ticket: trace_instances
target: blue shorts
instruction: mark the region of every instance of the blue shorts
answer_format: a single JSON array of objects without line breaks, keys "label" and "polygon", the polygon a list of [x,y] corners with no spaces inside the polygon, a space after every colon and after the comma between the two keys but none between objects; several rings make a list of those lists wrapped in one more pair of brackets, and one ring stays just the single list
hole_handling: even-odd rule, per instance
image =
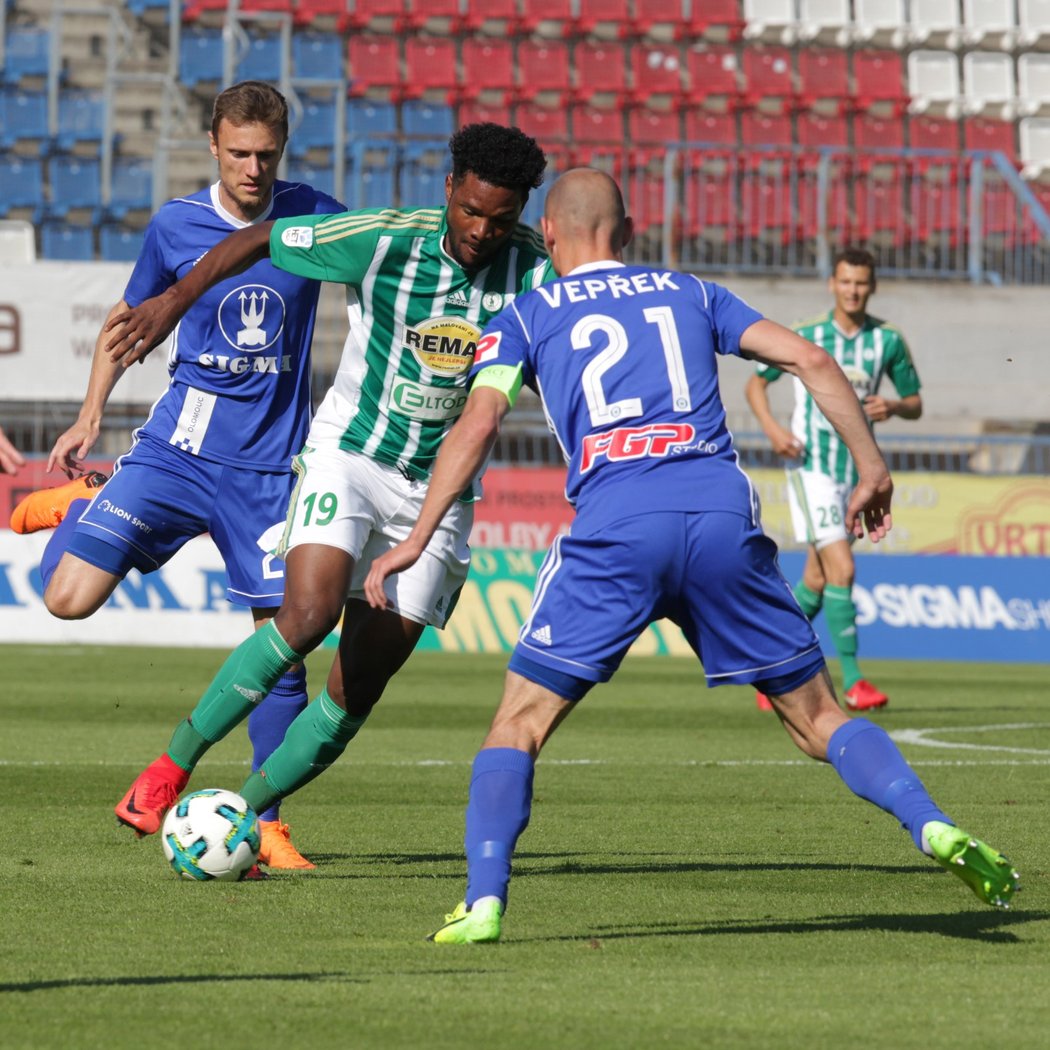
[{"label": "blue shorts", "polygon": [[223,465],[144,438],[118,461],[117,469],[79,519],[67,550],[84,561],[123,578],[132,567],[146,574],[162,566],[191,538],[210,532],[226,567],[228,601],[238,605],[265,608],[279,608],[284,591],[284,564],[272,554],[283,528],[293,482],[292,472],[263,472]]},{"label": "blue shorts", "polygon": [[[652,622],[666,617],[678,625],[702,662],[708,685],[749,684],[801,674],[803,681],[824,664],[818,640],[778,567],[776,544],[744,515],[716,512],[658,512],[637,515],[577,533],[578,518],[571,534],[555,540],[538,573],[532,608],[511,659],[511,669],[547,686],[564,678],[596,683],[610,679],[637,636]],[[555,692],[574,700],[569,689],[553,687]]]}]

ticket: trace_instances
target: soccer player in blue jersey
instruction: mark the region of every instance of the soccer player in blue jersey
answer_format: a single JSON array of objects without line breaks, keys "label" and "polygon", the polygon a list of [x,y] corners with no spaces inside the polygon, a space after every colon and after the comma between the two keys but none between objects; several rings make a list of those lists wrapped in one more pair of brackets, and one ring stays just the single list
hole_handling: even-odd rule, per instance
[{"label": "soccer player in blue jersey", "polygon": [[[183,318],[173,335],[169,357],[170,382],[108,481],[98,476],[70,483],[78,496],[106,481],[93,500],[71,503],[46,550],[41,566],[46,607],[57,617],[73,620],[90,616],[104,604],[131,568],[147,573],[165,564],[190,538],[210,532],[226,564],[228,601],[251,609],[256,629],[270,621],[283,598],[284,566],[271,553],[280,534],[292,489],[292,462],[307,434],[312,410],[310,350],[321,282],[281,271],[265,260],[214,286]],[[218,164],[218,180],[205,190],[167,202],[153,218],[122,300],[110,312],[110,318],[169,288],[230,232],[286,216],[343,212],[341,203],[305,184],[277,181],[277,170],[288,136],[288,109],[284,97],[268,84],[248,80],[223,91],[214,103],[210,148]],[[124,369],[103,352],[100,334],[85,400],[76,423],[57,440],[47,464],[72,476],[97,439],[106,402]],[[261,766],[308,701],[302,664],[287,671],[249,721],[254,768]],[[261,814],[263,847],[259,858],[273,867],[313,868],[292,845],[276,805]],[[56,490],[45,490],[32,496],[51,513]]]},{"label": "soccer player in blue jersey", "polygon": [[702,663],[708,684],[753,684],[767,693],[791,739],[810,757],[831,763],[850,789],[898,818],[919,848],[962,878],[987,903],[1006,907],[1019,879],[1004,857],[957,828],[935,803],[883,729],[862,718],[850,719],[837,702],[816,637],[776,564],[776,545],[762,533],[753,487],[737,462],[718,389],[717,354],[762,360],[800,378],[849,447],[860,474],[847,514],[850,528],[879,540],[890,527],[891,480],[848,379],[830,355],[762,316],[723,287],[677,272],[622,264],[622,249],[631,232],[617,185],[604,173],[582,168],[562,176],[549,192],[543,222],[546,244],[559,279],[516,300],[487,328],[478,346],[468,404],[441,447],[418,522],[407,540],[374,562],[364,588],[373,607],[385,606],[389,576],[413,564],[454,500],[482,469],[522,382],[537,391],[568,461],[567,495],[578,511],[570,534],[556,540],[539,571],[532,607],[512,655],[500,707],[474,764],[466,819],[467,888],[464,900],[431,938],[444,944],[499,940],[515,844],[529,820],[535,759],[552,732],[595,683],[608,680],[645,626],[665,616],[678,624]]}]

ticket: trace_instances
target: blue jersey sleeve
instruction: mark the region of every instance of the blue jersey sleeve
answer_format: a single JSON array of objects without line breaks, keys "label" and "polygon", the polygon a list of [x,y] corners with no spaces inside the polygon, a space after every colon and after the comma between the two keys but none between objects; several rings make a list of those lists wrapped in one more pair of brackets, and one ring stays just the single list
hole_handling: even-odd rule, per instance
[{"label": "blue jersey sleeve", "polygon": [[143,245],[123,296],[124,301],[131,307],[137,306],[147,299],[159,294],[175,282],[176,277],[167,262],[164,241],[165,234],[163,230],[164,210],[162,209],[150,222],[145,233]]},{"label": "blue jersey sleeve", "polygon": [[719,354],[740,356],[740,336],[754,323],[763,319],[763,315],[755,310],[740,298],[724,287],[710,282],[699,282],[716,336],[715,349]]}]

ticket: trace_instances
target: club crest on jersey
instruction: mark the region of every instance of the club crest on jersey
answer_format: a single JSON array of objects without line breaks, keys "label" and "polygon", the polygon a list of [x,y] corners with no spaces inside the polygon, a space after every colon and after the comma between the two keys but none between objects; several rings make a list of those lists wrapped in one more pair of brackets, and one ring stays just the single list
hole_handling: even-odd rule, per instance
[{"label": "club crest on jersey", "polygon": [[415,326],[406,325],[403,331],[402,345],[412,353],[422,366],[435,373],[442,375],[459,375],[468,371],[473,363],[480,331],[475,325],[461,317],[440,317],[428,319]]},{"label": "club crest on jersey", "polygon": [[276,342],[283,329],[285,318],[285,304],[283,299],[274,289],[261,285],[254,284],[242,286],[230,292],[222,301],[218,310],[218,326],[227,342],[236,349],[246,351],[265,350]]},{"label": "club crest on jersey", "polygon": [[503,295],[499,293],[490,291],[484,294],[482,300],[482,305],[485,310],[493,313],[502,309],[503,305]]}]

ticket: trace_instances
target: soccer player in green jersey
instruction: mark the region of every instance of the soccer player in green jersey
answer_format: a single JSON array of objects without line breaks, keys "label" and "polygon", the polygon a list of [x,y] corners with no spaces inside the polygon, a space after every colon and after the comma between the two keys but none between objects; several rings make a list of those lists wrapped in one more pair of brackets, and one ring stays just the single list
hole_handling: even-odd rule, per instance
[{"label": "soccer player in green jersey", "polygon": [[[852,599],[855,566],[850,537],[845,530],[845,509],[858,475],[846,447],[804,388],[796,380],[796,403],[789,431],[772,415],[766,387],[783,373],[760,364],[744,390],[749,404],[777,454],[796,461],[787,468],[789,505],[797,541],[808,543],[807,561],[793,593],[810,620],[823,608],[843,672],[846,705],[856,711],[884,706],[889,698],[863,677],[857,659],[856,607]],[[869,251],[849,247],[836,255],[829,285],[835,305],[827,315],[794,326],[795,331],[831,354],[849,377],[871,425],[894,416],[917,420],[922,413],[920,382],[908,348],[900,332],[886,322],[867,313],[867,304],[876,287],[875,259]],[[878,393],[882,379],[888,375],[899,397],[892,400]],[[769,708],[768,699],[758,693],[759,708]]]},{"label": "soccer player in green jersey", "polygon": [[257,812],[302,786],[335,761],[364,722],[388,681],[409,656],[428,623],[443,628],[467,575],[473,509],[469,492],[449,511],[415,570],[391,581],[389,609],[375,610],[364,600],[363,584],[373,559],[407,537],[418,516],[438,447],[466,403],[466,383],[482,328],[518,294],[541,284],[551,273],[540,234],[517,222],[530,194],[542,182],[546,159],[536,142],[519,131],[491,123],[463,127],[450,141],[452,159],[444,209],[356,211],[334,216],[307,216],[251,226],[227,237],[166,293],[112,320],[108,348],[114,358],[130,365],[158,345],[204,289],[266,255],[281,270],[345,284],[350,328],[337,374],[293,466],[298,476],[279,553],[287,564],[284,602],[272,622],[234,650],[188,718],[177,726],[167,751],[142,772],[116,808],[117,816],[141,835],[155,833],[203,754],[250,713],[286,669],[305,658],[343,619],[338,652],[321,695],[291,724],[281,745],[240,791]]}]

